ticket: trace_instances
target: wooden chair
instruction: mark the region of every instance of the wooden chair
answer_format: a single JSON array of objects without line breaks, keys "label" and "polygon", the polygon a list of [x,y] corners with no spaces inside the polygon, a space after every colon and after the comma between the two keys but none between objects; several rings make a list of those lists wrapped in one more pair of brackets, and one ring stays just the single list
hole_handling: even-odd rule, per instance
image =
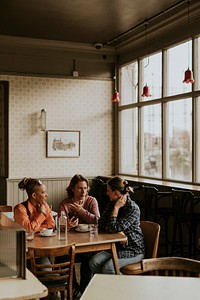
[{"label": "wooden chair", "polygon": [[[157,223],[149,221],[141,221],[141,228],[144,236],[145,250],[145,258],[153,258],[157,257],[159,239],[160,231],[160,225]],[[121,273],[125,275],[134,275],[138,274],[143,273],[141,265],[141,262],[133,264],[130,264],[120,269]]]},{"label": "wooden chair", "polygon": [[193,277],[200,277],[200,261],[195,260],[186,258],[176,257],[162,257],[160,258],[156,258],[144,259],[142,262],[142,268],[143,272],[151,275],[164,276],[172,276]]},{"label": "wooden chair", "polygon": [[3,212],[12,212],[12,206],[6,205],[0,205],[0,211]]},{"label": "wooden chair", "polygon": [[[174,221],[173,238],[172,251],[171,256],[174,256],[177,249],[180,249],[181,256],[185,256],[191,258],[196,258],[197,246],[197,227],[200,223],[200,213],[196,207],[200,202],[200,197],[194,195],[191,191],[185,190],[172,189],[172,196],[174,212]],[[177,235],[178,232],[178,237]]]},{"label": "wooden chair", "polygon": [[[50,293],[55,292],[61,292],[61,300],[65,299],[64,295],[66,290],[69,297],[68,299],[71,300],[73,299],[72,281],[73,281],[73,270],[75,254],[75,244],[69,244],[69,245],[56,248],[29,248],[28,253],[30,260],[30,269],[33,274],[47,287]],[[48,257],[51,264],[44,264],[36,260],[39,258],[43,258]],[[63,257],[67,258],[64,261],[62,258],[60,263],[59,257]]]},{"label": "wooden chair", "polygon": [[172,207],[171,204],[167,206],[163,205],[163,200],[167,198],[165,197],[170,197],[171,200],[171,198],[172,192],[158,191],[157,187],[151,186],[147,186],[143,185],[142,188],[143,194],[144,216],[144,220],[149,220],[161,224],[159,225],[163,224],[162,229],[160,235],[160,240],[164,240],[162,244],[160,242],[160,246],[164,246],[165,248],[165,255],[168,256],[169,235],[168,231],[169,223],[170,218],[173,217],[174,212]]}]

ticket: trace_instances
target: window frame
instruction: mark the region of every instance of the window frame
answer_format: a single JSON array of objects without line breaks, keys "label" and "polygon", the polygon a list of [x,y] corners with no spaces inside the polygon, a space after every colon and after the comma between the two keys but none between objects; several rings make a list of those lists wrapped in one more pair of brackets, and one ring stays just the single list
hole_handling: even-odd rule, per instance
[{"label": "window frame", "polygon": [[[162,52],[162,87],[161,98],[146,101],[142,101],[138,100],[136,103],[132,103],[124,105],[119,104],[117,118],[119,113],[125,109],[138,108],[138,147],[137,151],[140,154],[142,150],[141,144],[142,146],[141,136],[142,126],[141,107],[154,103],[156,104],[161,103],[162,143],[162,170],[161,179],[154,176],[147,176],[141,175],[141,156],[142,155],[138,155],[138,174],[135,176],[131,174],[123,173],[121,172],[120,167],[121,162],[120,145],[121,144],[120,135],[118,134],[118,140],[119,143],[118,148],[119,152],[118,155],[119,159],[118,166],[118,171],[119,175],[130,176],[140,178],[148,178],[162,181],[181,182],[181,183],[198,184],[200,183],[200,168],[196,167],[200,165],[200,155],[198,149],[200,149],[200,142],[197,144],[198,136],[200,132],[198,121],[198,110],[200,113],[200,104],[197,102],[200,102],[200,86],[197,90],[197,82],[193,85],[190,92],[166,96],[167,87],[165,83],[167,82],[167,52],[169,48],[175,47],[187,41],[186,38],[178,43],[170,45],[168,48],[159,50]],[[169,102],[183,99],[191,98],[192,98],[192,177],[191,181],[177,180],[171,179],[166,177],[167,171],[168,160],[166,160],[167,155],[166,150],[168,142],[166,133],[168,129],[166,116],[168,112],[167,106],[165,104]],[[195,36],[192,40],[192,61],[193,63],[192,68],[195,75],[200,71],[199,55],[200,57],[200,40],[199,36]],[[141,84],[142,80],[141,76],[142,72],[141,73],[140,57],[126,64],[127,65],[132,63],[137,60],[138,62],[138,94],[141,89]],[[120,122],[118,122],[118,133],[120,132]],[[119,67],[119,75],[121,69],[124,65]],[[152,55],[158,51],[148,54]],[[140,95],[138,95],[138,99],[140,100]]]}]

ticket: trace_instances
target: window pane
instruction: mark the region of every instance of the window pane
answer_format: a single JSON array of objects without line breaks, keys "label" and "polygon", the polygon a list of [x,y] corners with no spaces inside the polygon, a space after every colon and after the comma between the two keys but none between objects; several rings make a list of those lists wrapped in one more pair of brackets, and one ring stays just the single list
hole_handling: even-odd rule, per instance
[{"label": "window pane", "polygon": [[195,76],[195,81],[196,89],[200,89],[200,83],[199,78],[200,78],[199,74],[200,68],[200,38],[198,38],[195,40],[197,47],[197,55],[194,57],[196,57],[196,61],[195,62],[197,65]]},{"label": "window pane", "polygon": [[144,101],[154,99],[161,98],[162,75],[162,53],[160,52],[158,53],[148,57],[141,60],[142,80],[141,79],[140,95],[144,94],[143,93],[143,88],[146,84],[149,88],[149,91],[151,95],[151,97],[142,97],[141,95],[141,101]]},{"label": "window pane", "polygon": [[121,102],[118,104],[123,105],[127,104],[136,103],[137,102],[138,86],[138,63],[136,62],[133,63],[128,65],[121,68],[120,79],[121,77],[120,97]]},{"label": "window pane", "polygon": [[195,129],[196,134],[195,138],[195,142],[194,144],[196,148],[195,149],[195,167],[196,179],[196,183],[200,183],[200,128],[199,124],[200,108],[200,98],[199,96],[196,100],[195,114],[196,114],[195,118],[196,122],[196,131]]},{"label": "window pane", "polygon": [[192,88],[192,84],[190,83],[183,83],[184,78],[184,74],[188,67],[191,69],[192,61],[192,43],[191,41],[187,42],[174,47],[167,50],[167,96],[190,92]]},{"label": "window pane", "polygon": [[141,150],[142,148],[141,155],[141,175],[159,177],[161,177],[162,163],[161,147],[162,143],[161,134],[161,104],[156,105],[146,106],[142,108],[142,126],[143,130],[141,130],[142,141]]},{"label": "window pane", "polygon": [[167,161],[168,163],[166,167],[167,173],[167,177],[171,179],[179,180],[184,181],[191,181],[192,177],[192,103],[191,99],[186,99],[184,100],[176,101],[168,103],[168,134],[167,138],[169,142],[167,146]]},{"label": "window pane", "polygon": [[120,153],[120,172],[122,173],[126,173],[134,175],[137,175],[138,165],[138,132],[138,116],[137,109],[129,109],[120,112],[120,123],[121,127],[120,138],[120,147],[119,145]]}]

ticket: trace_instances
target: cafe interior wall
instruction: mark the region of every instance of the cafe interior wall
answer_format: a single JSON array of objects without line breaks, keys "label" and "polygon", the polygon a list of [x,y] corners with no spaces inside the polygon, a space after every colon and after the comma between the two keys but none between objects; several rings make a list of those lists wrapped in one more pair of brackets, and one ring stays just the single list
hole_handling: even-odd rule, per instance
[{"label": "cafe interior wall", "polygon": [[[111,100],[113,88],[113,84],[111,80],[104,80],[56,78],[25,76],[0,75],[0,80],[9,81],[9,180],[17,182],[25,176],[40,178],[53,178],[70,177],[77,173],[80,173],[88,177],[92,177],[102,174],[111,174],[113,166],[113,135],[112,104]],[[41,131],[41,109],[46,109],[47,113],[47,117],[46,124],[47,130],[80,130],[80,157],[76,158],[48,158],[46,155],[46,132]]]}]

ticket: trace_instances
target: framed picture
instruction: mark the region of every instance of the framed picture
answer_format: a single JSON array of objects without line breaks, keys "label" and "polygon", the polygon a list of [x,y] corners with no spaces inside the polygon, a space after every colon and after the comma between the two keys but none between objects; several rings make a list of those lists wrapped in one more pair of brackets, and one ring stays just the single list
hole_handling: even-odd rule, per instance
[{"label": "framed picture", "polygon": [[54,157],[59,158],[68,157],[72,158],[73,157],[75,158],[80,156],[80,131],[78,130],[50,130],[48,131],[47,132],[47,157],[52,158]]}]

